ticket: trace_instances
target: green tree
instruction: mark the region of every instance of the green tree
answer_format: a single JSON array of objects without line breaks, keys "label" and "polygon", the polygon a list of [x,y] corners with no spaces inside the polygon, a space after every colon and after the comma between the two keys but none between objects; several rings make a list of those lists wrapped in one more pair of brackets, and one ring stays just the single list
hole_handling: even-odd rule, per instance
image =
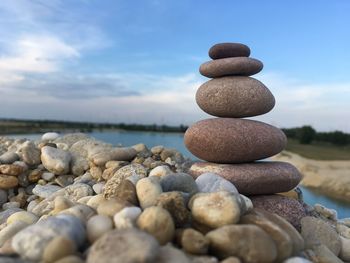
[{"label": "green tree", "polygon": [[314,129],[310,126],[303,126],[298,130],[297,137],[300,143],[303,144],[311,144],[311,142],[315,139],[316,133],[315,129]]}]

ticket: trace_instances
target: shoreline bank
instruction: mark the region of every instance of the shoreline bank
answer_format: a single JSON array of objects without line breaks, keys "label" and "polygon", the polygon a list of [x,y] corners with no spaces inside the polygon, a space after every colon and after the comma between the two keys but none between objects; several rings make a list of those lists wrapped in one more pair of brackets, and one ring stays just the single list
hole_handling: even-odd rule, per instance
[{"label": "shoreline bank", "polygon": [[303,176],[303,180],[301,181],[301,185],[307,188],[313,189],[325,195],[350,204],[350,161],[338,161],[328,160],[330,161],[322,160],[323,161],[305,158],[295,153],[284,151],[276,156],[271,157],[272,160],[277,161],[283,161],[288,162],[296,166]]}]

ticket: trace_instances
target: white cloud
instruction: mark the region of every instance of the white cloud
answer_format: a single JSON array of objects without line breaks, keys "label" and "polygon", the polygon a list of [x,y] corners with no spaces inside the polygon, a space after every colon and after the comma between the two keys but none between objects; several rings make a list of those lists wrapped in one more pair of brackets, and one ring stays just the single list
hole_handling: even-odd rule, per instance
[{"label": "white cloud", "polygon": [[0,57],[0,70],[3,71],[36,72],[52,72],[58,70],[60,65],[64,60],[79,57],[79,52],[74,48],[56,37],[47,35],[41,36],[37,36],[27,36],[18,40],[13,45],[8,55]]},{"label": "white cloud", "polygon": [[58,71],[62,69],[65,64],[81,57],[83,52],[108,46],[110,42],[96,24],[93,19],[87,21],[86,14],[82,10],[78,13],[73,4],[68,5],[64,1],[58,0],[43,1],[43,0],[30,1],[24,0],[2,0],[0,3],[0,22],[2,26],[0,28],[0,70],[10,72],[38,72],[42,73]]},{"label": "white cloud", "polygon": [[[141,74],[111,74],[107,75],[81,76],[70,76],[68,80],[74,91],[78,89],[77,94],[70,92],[67,88],[67,82],[59,82],[59,78],[47,79],[46,83],[34,82],[33,88],[25,90],[7,89],[6,96],[0,96],[0,112],[7,112],[8,116],[34,118],[47,118],[92,121],[109,122],[161,123],[170,124],[189,124],[209,116],[200,110],[195,101],[195,93],[197,89],[205,80],[197,74],[189,74],[177,76],[164,76]],[[349,102],[350,98],[350,83],[333,83],[318,85],[310,85],[276,74],[265,74],[256,76],[273,92],[277,102],[275,108],[269,113],[253,118],[280,127],[292,127],[310,124],[319,130],[333,130],[337,129],[350,132],[350,125],[347,121],[350,110]],[[11,107],[11,103],[21,105],[21,108]],[[82,100],[78,94],[85,94]],[[67,79],[67,76],[62,76],[61,79]],[[55,83],[52,89],[49,88]]]}]

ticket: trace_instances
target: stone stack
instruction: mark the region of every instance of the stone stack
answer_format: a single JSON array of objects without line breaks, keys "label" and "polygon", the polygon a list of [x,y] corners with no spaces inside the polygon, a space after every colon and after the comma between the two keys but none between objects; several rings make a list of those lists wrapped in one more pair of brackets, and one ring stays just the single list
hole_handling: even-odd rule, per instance
[{"label": "stone stack", "polygon": [[253,195],[271,194],[288,191],[296,187],[301,179],[301,175],[295,167],[288,163],[267,161],[260,161],[281,152],[286,147],[287,139],[283,132],[274,126],[261,122],[241,118],[258,116],[269,112],[275,105],[274,96],[264,84],[250,76],[260,72],[264,65],[258,60],[249,57],[250,49],[246,45],[235,43],[223,43],[214,45],[209,51],[209,55],[213,60],[206,62],[200,66],[200,73],[212,79],[200,86],[196,95],[196,102],[203,111],[218,118],[205,119],[196,123],[187,130],[184,138],[186,147],[197,157],[208,162],[199,162],[192,165],[190,172],[195,178],[204,173],[209,172],[215,173],[232,182],[237,188],[240,193],[248,196]]}]

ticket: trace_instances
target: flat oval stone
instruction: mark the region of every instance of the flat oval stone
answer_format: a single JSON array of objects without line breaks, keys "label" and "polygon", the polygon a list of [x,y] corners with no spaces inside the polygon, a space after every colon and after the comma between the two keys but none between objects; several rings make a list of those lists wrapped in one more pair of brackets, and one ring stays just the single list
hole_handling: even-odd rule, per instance
[{"label": "flat oval stone", "polygon": [[261,71],[263,67],[263,63],[256,59],[245,57],[232,57],[228,58],[224,58],[210,61],[206,62],[201,65],[199,70],[202,75],[211,78],[219,78],[217,77],[236,75],[248,76],[256,74]]},{"label": "flat oval stone", "polygon": [[209,51],[209,57],[213,59],[217,59],[231,57],[249,57],[250,53],[250,48],[247,46],[243,44],[239,43],[218,43],[211,47]]},{"label": "flat oval stone", "polygon": [[184,136],[184,141],[186,146],[190,152],[199,158],[210,162],[219,163],[243,163],[270,157],[280,152],[285,148],[287,141],[285,134],[277,128],[268,124],[262,122],[250,120],[226,118],[214,118],[200,121],[196,123],[187,130]]},{"label": "flat oval stone", "polygon": [[201,174],[209,172],[214,173],[233,183],[236,187],[239,193],[246,195],[255,195],[276,193],[290,190],[297,186],[302,178],[298,170],[291,164],[284,162],[259,162],[243,164],[225,164],[205,163],[197,162],[192,165],[190,169],[191,175],[195,178],[199,177]]},{"label": "flat oval stone", "polygon": [[268,112],[275,106],[275,98],[268,88],[262,83],[254,78],[238,76],[232,77],[224,77],[210,80],[201,85],[196,94],[196,102],[202,110],[211,115],[220,117],[239,118],[257,116]]}]

